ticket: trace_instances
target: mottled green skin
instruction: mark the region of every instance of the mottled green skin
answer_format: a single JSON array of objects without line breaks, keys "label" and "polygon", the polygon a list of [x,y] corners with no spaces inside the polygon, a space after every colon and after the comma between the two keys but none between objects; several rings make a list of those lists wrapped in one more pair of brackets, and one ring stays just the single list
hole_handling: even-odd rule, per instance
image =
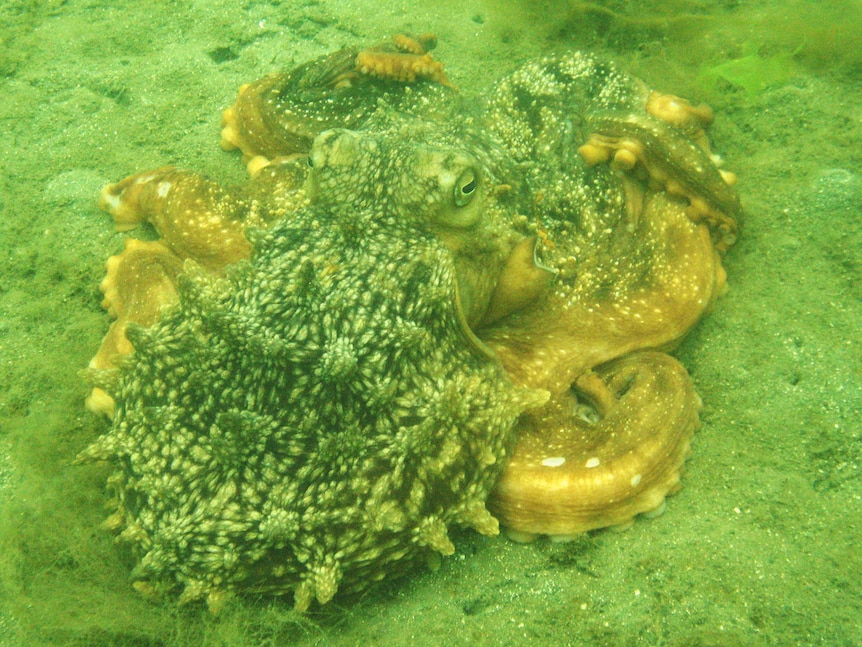
[{"label": "mottled green skin", "polygon": [[[129,329],[134,349],[109,390],[117,402],[112,429],[84,453],[84,457],[109,459],[119,468],[109,483],[118,497],[121,534],[141,560],[133,576],[155,592],[182,590],[181,601],[206,597],[213,606],[234,591],[294,592],[298,609],[384,577],[424,551],[452,552],[446,531],[454,525],[467,525],[489,534],[497,528],[483,505],[507,458],[519,413],[542,402],[544,394],[516,389],[499,364],[468,327],[481,319],[508,253],[517,241],[534,233],[538,192],[546,196],[538,212],[544,227],[595,227],[584,214],[623,219],[622,190],[606,167],[587,170],[577,157],[589,113],[634,110],[643,100],[641,85],[582,55],[528,66],[497,86],[484,110],[464,108],[449,88],[428,84],[380,88],[380,82],[337,91],[324,85],[291,94],[289,86],[277,93],[286,132],[301,113],[303,133],[322,110],[321,128],[342,124],[361,130],[329,130],[314,140],[306,185],[312,204],[284,217],[267,230],[250,233],[254,254],[219,280],[189,268],[180,285],[180,304],[149,330]],[[253,187],[245,197],[263,212],[285,202],[285,195],[256,195]]]},{"label": "mottled green skin", "polygon": [[[401,231],[392,220],[374,223],[358,218],[349,226],[304,212],[297,219],[283,222],[257,241],[259,251],[251,267],[239,272],[229,293],[190,285],[182,293],[183,307],[152,330],[135,336],[136,354],[125,371],[113,432],[119,457],[128,459],[127,506],[150,536],[139,575],[224,586],[246,583],[268,589],[292,589],[299,574],[331,564],[353,582],[363,582],[419,549],[421,524],[450,523],[464,514],[464,505],[481,505],[498,472],[518,409],[512,390],[496,365],[466,343],[454,310],[453,266],[434,241]],[[381,224],[401,234],[395,241],[375,236]],[[265,572],[273,566],[284,575],[276,578]],[[342,267],[326,276],[329,266]]]},{"label": "mottled green skin", "polygon": [[[645,114],[645,106],[649,91],[642,82],[591,56],[576,53],[568,56],[528,63],[498,83],[490,95],[485,115],[488,129],[499,139],[517,169],[523,203],[531,202],[529,213],[555,246],[542,249],[542,262],[563,272],[556,281],[574,300],[593,293],[601,287],[585,283],[595,277],[611,290],[632,282],[608,272],[615,264],[612,259],[650,253],[641,236],[632,235],[632,217],[626,206],[626,193],[621,177],[605,164],[587,167],[577,151],[596,130],[595,123],[601,119],[611,134],[630,115],[640,115],[668,134],[672,129],[666,123]],[[566,258],[572,256],[576,259],[576,272],[566,272]],[[630,270],[636,263],[627,262],[619,269]]]},{"label": "mottled green skin", "polygon": [[[320,142],[314,150],[317,203],[252,236],[255,249],[251,262],[233,268],[227,281],[189,274],[181,284],[181,305],[150,329],[129,331],[136,352],[126,361],[114,392],[117,404],[112,431],[88,451],[109,456],[123,468],[114,480],[128,525],[122,536],[134,541],[142,561],[134,576],[161,590],[183,585],[185,599],[244,589],[297,593],[297,605],[305,607],[312,592],[324,603],[338,588],[356,588],[385,575],[397,563],[430,548],[449,553],[447,526],[471,524],[489,533],[496,529],[483,504],[504,464],[516,418],[529,401],[515,390],[498,364],[471,338],[456,299],[456,257],[431,231],[429,225],[453,198],[447,194],[419,209],[413,204],[416,185],[396,187],[389,199],[369,198],[366,191],[434,148],[386,144],[385,138],[342,132]],[[362,148],[371,142],[377,163],[364,159]],[[350,160],[343,159],[347,139],[354,147]],[[475,223],[469,235],[488,228]]]},{"label": "mottled green skin", "polygon": [[[580,52],[525,64],[500,82],[489,93],[482,119],[489,137],[494,137],[515,169],[522,188],[522,206],[529,209],[556,245],[557,254],[544,260],[556,268],[565,256],[579,250],[578,259],[599,266],[616,257],[637,253],[650,255],[643,236],[632,235],[632,209],[626,207],[626,190],[619,174],[603,164],[587,167],[578,150],[593,134],[636,141],[644,148],[648,157],[661,162],[668,177],[683,186],[688,197],[697,196],[732,217],[739,217],[739,204],[735,191],[722,178],[711,156],[684,131],[647,112],[646,107],[651,90],[641,81],[592,56]],[[623,284],[622,278],[607,276],[608,283]]]}]

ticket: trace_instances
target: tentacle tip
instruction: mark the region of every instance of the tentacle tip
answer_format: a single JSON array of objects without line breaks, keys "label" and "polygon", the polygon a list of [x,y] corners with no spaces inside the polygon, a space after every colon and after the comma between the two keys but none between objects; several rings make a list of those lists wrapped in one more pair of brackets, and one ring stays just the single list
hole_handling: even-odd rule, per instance
[{"label": "tentacle tip", "polygon": [[85,407],[90,411],[98,415],[103,415],[109,419],[113,419],[115,408],[115,401],[107,392],[100,388],[96,387],[90,393],[85,400]]}]

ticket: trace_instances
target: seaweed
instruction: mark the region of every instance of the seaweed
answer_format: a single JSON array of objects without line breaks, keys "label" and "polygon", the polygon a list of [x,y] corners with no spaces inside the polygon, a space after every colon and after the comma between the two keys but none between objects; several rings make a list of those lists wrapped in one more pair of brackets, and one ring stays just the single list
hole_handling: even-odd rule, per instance
[{"label": "seaweed", "polygon": [[757,50],[748,46],[749,53],[741,57],[728,60],[710,67],[702,66],[697,81],[709,91],[714,91],[721,80],[744,90],[750,99],[757,97],[767,87],[784,84],[797,74],[797,65],[794,59],[799,49],[793,52],[785,51],[764,58]]}]

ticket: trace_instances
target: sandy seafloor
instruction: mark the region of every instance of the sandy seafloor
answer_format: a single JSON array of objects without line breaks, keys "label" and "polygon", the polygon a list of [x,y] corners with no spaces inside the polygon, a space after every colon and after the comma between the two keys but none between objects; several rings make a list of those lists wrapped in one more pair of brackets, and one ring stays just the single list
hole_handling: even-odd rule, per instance
[{"label": "sandy seafloor", "polygon": [[[847,645],[862,645],[862,382],[860,348],[862,313],[862,42],[853,30],[862,15],[859,1],[765,2],[528,3],[467,0],[418,3],[326,0],[155,2],[76,0],[4,0],[0,5],[0,520],[0,644],[32,646],[495,645]],[[109,324],[97,288],[106,258],[121,249],[123,238],[95,205],[100,187],[136,171],[173,163],[231,182],[245,178],[239,157],[218,148],[220,110],[231,104],[240,84],[346,45],[375,43],[393,33],[430,31],[439,34],[438,56],[463,92],[480,91],[520,62],[545,53],[584,47],[615,59],[657,88],[712,103],[718,115],[710,134],[715,148],[737,174],[746,212],[741,239],[725,260],[731,290],[678,351],[705,403],[683,484],[662,517],[637,522],[627,533],[599,532],[562,545],[543,540],[527,545],[465,532],[455,535],[456,553],[433,572],[422,567],[357,597],[342,597],[305,617],[296,616],[289,600],[237,599],[214,619],[201,607],[148,603],[129,588],[129,564],[98,524],[103,516],[105,467],[72,467],[71,458],[106,427],[82,407],[87,388],[79,377]],[[698,71],[752,53],[787,63],[767,87],[752,94],[724,80],[711,87],[697,81]]]}]

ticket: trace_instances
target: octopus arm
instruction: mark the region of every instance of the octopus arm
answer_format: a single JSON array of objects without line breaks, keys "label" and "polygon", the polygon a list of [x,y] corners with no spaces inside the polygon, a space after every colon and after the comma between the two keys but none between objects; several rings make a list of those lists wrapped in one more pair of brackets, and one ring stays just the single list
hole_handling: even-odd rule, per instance
[{"label": "octopus arm", "polygon": [[181,259],[192,258],[206,268],[216,270],[250,255],[250,245],[244,234],[244,224],[241,214],[247,213],[247,205],[232,192],[198,174],[169,167],[165,167],[131,176],[118,183],[107,186],[102,192],[99,203],[101,208],[112,215],[119,230],[130,229],[145,221],[149,221],[159,234],[162,243]]},{"label": "octopus arm", "polygon": [[726,289],[725,274],[706,225],[691,222],[676,199],[660,192],[649,194],[637,223],[636,246],[621,255],[605,249],[597,250],[594,271],[607,274],[602,280],[576,282],[570,293],[550,295],[533,306],[481,331],[481,338],[497,355],[516,384],[549,390],[553,394],[565,392],[580,375],[594,367],[631,352],[646,349],[668,350],[677,344],[697,323]]},{"label": "octopus arm", "polygon": [[599,368],[596,372],[606,386],[607,394],[586,394],[586,399],[604,400],[594,410],[606,410],[598,420],[592,421],[590,415],[578,416],[584,405],[571,392],[560,396],[535,416],[525,418],[520,431],[521,436],[511,461],[490,499],[489,506],[509,532],[521,539],[530,539],[540,535],[568,537],[593,529],[611,526],[627,526],[636,515],[661,510],[666,496],[676,491],[693,434],[699,425],[698,414],[701,405],[684,368],[674,358],[662,353],[649,351],[630,355]]},{"label": "octopus arm", "polygon": [[735,243],[738,227],[737,220],[741,209],[738,198],[732,187],[735,177],[720,171],[707,151],[662,119],[636,113],[623,115],[601,114],[589,120],[592,135],[578,151],[589,166],[610,160],[613,167],[625,171],[643,168],[650,179],[661,186],[671,195],[682,197],[689,202],[688,215],[695,222],[706,221],[715,232],[716,247],[723,252]]}]

